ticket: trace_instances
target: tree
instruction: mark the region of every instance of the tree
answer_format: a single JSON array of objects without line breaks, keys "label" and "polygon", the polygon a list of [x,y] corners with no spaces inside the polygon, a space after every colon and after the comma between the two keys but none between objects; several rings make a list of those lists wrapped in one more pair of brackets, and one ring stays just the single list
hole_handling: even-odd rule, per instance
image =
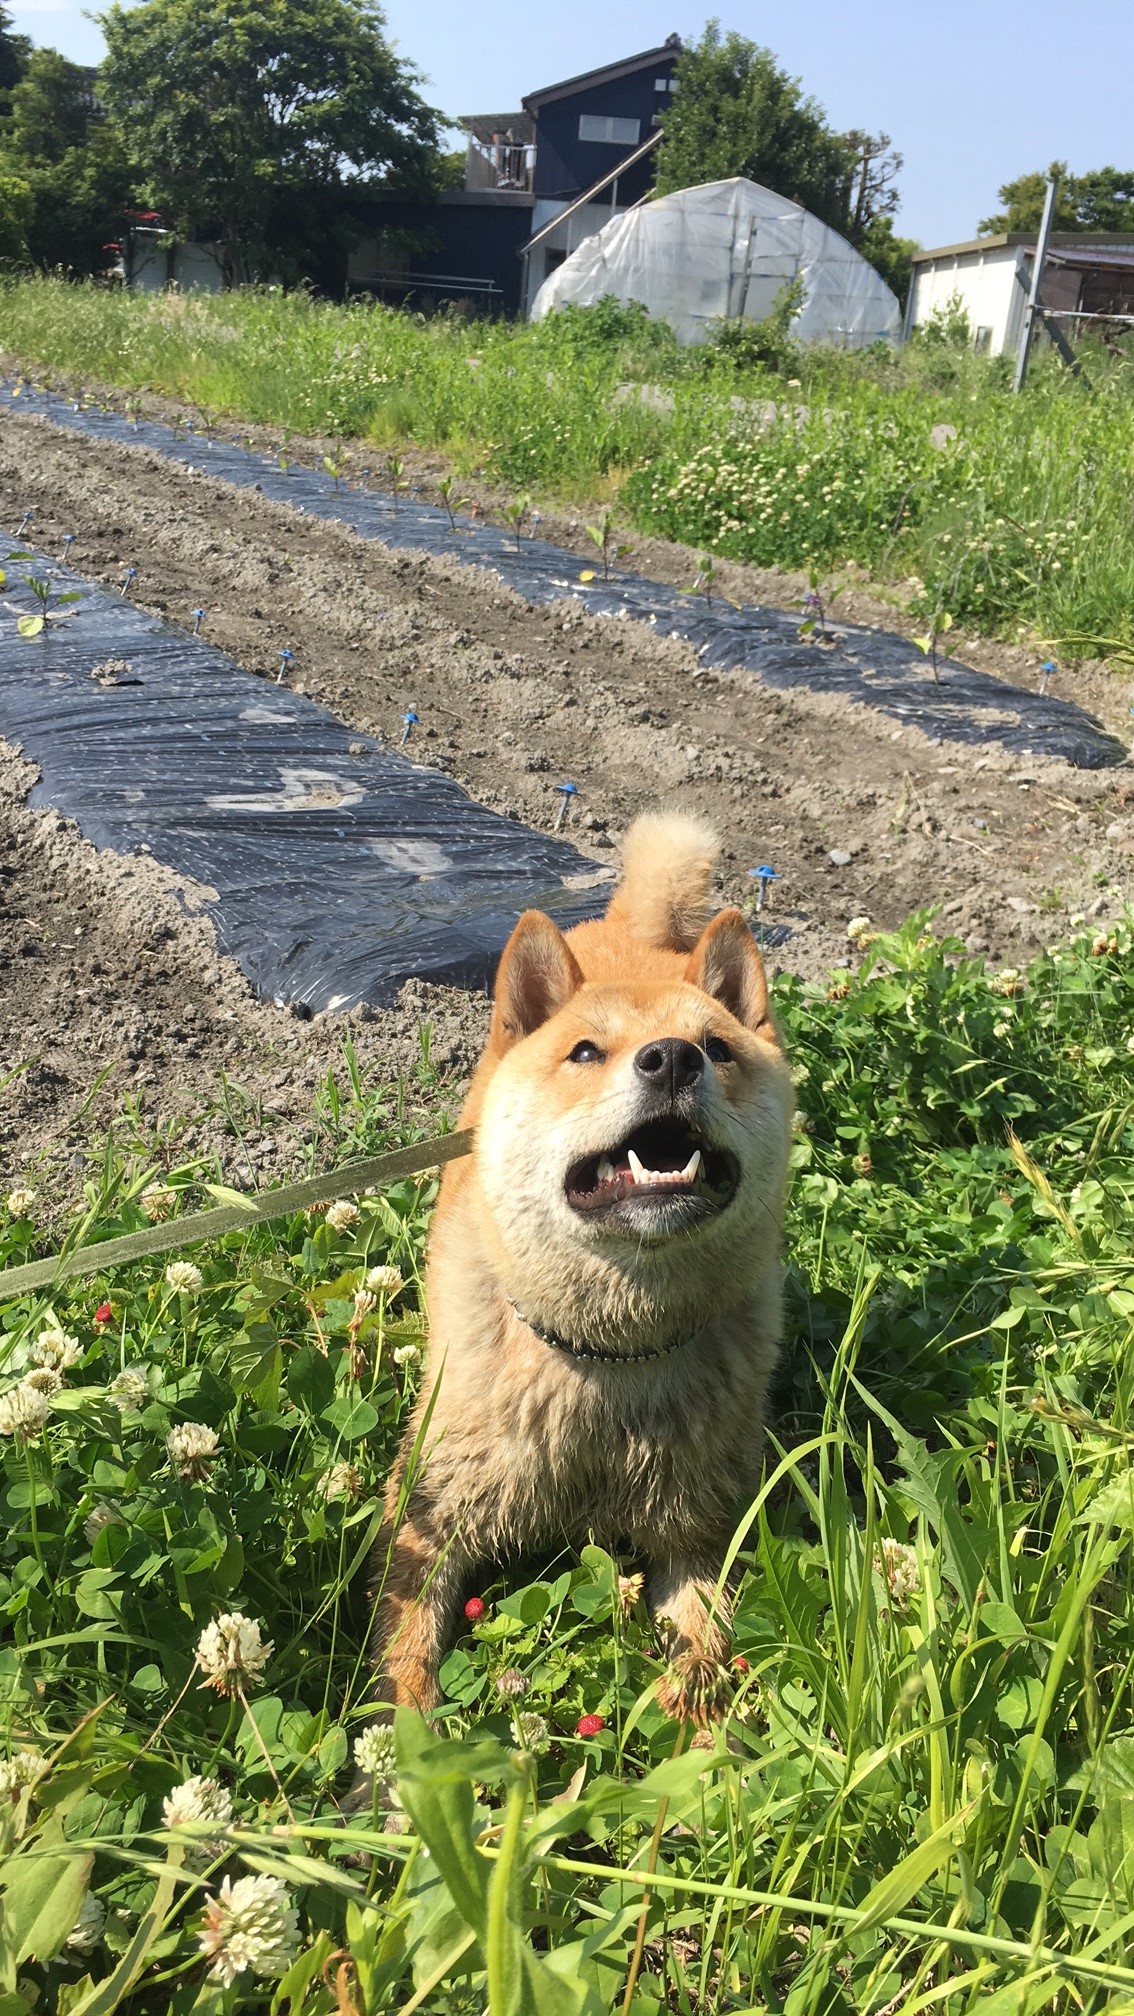
[{"label": "tree", "polygon": [[426,181],[438,152],[438,117],[417,94],[418,75],[398,58],[383,35],[384,17],[372,0],[144,0],[129,9],[116,0],[100,19],[108,49],[100,84],[108,110],[118,123],[144,199],[159,209],[176,233],[214,238],[222,245],[226,283],[278,275],[290,280],[310,271],[328,227],[343,216],[343,189],[389,179],[409,186]]},{"label": "tree", "polygon": [[848,161],[845,143],[827,125],[821,108],[779,67],[772,52],[731,31],[723,37],[718,20],[710,20],[698,42],[685,48],[677,61],[674,98],[662,117],[663,137],[658,153],[656,188],[662,194],[706,182],[742,175],[798,202],[838,229],[844,214]]},{"label": "tree", "polygon": [[0,116],[5,116],[9,108],[11,92],[22,76],[31,52],[31,44],[28,38],[13,33],[11,14],[0,5]]},{"label": "tree", "polygon": [[1033,171],[1003,185],[997,192],[1006,209],[979,222],[979,235],[1034,231],[1040,226],[1048,179],[1057,178],[1060,184],[1053,223],[1056,230],[1067,232],[1105,232],[1134,231],[1134,171],[1120,171],[1110,166],[1078,176],[1072,176],[1065,162],[1053,162],[1047,171]]},{"label": "tree", "polygon": [[871,135],[857,129],[841,136],[846,155],[846,170],[839,194],[842,217],[840,228],[853,244],[860,246],[876,219],[893,215],[899,206],[900,199],[896,184],[905,158],[894,149],[889,134]]},{"label": "tree", "polygon": [[801,204],[853,243],[903,299],[909,283],[909,256],[916,244],[894,236],[891,219],[899,201],[896,184],[903,162],[887,134],[872,135],[858,129],[839,136],[828,125],[822,108],[778,66],[773,53],[732,31],[723,37],[718,20],[709,21],[699,42],[686,48],[677,61],[675,94],[663,117],[664,136],[658,152],[656,185],[659,193],[741,175]]},{"label": "tree", "polygon": [[50,49],[34,49],[11,95],[9,116],[0,123],[0,167],[21,179],[29,191],[30,209],[26,226],[27,254],[38,267],[64,269],[85,275],[107,268],[107,244],[117,236],[130,189],[129,171],[121,145],[96,96],[94,74]]},{"label": "tree", "polygon": [[26,263],[28,256],[27,233],[32,207],[31,193],[26,182],[4,170],[0,163],[0,271],[10,270]]}]

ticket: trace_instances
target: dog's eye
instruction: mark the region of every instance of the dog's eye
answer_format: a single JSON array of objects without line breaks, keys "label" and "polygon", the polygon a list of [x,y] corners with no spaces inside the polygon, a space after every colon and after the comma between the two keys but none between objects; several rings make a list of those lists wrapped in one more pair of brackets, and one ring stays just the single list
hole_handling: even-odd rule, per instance
[{"label": "dog's eye", "polygon": [[726,1063],[733,1060],[733,1053],[729,1045],[717,1035],[710,1035],[705,1041],[705,1052],[711,1062],[718,1063]]},{"label": "dog's eye", "polygon": [[596,1044],[588,1040],[583,1040],[575,1045],[567,1060],[573,1063],[584,1064],[601,1063],[605,1061],[605,1055]]}]

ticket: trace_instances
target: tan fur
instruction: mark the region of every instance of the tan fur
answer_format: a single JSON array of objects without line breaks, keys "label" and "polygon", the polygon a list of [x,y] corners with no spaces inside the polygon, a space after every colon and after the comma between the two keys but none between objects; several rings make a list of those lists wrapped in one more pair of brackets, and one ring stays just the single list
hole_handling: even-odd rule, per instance
[{"label": "tan fur", "polygon": [[608,910],[606,923],[622,926],[639,944],[658,949],[691,950],[711,919],[710,880],[720,847],[712,827],[697,816],[660,813],[643,814],[631,828],[624,845],[621,884]]},{"label": "tan fur", "polygon": [[[522,917],[500,963],[491,1033],[461,1119],[477,1129],[473,1156],[446,1169],[430,1241],[427,1284],[430,1343],[426,1377],[387,1496],[387,1525],[375,1552],[375,1650],[387,1699],[429,1710],[440,1700],[437,1670],[469,1586],[499,1558],[563,1542],[630,1546],[647,1564],[651,1607],[669,1623],[672,1649],[695,1663],[725,1655],[727,1616],[712,1608],[714,1587],[736,1514],[758,1488],[764,1398],[776,1355],[780,1318],[780,1236],[793,1104],[790,1076],[768,1013],[763,967],[743,917],[727,910],[710,923],[708,891],[716,844],[700,821],[651,814],[627,836],[625,878],[605,917],[563,935],[539,912]],[[714,1036],[730,1045],[732,1061],[706,1065],[687,1094],[709,1139],[733,1156],[740,1184],[726,1209],[674,1237],[629,1238],[578,1217],[564,1195],[567,1169],[638,1126],[642,1093],[635,1057],[662,1036],[702,1047]],[[574,1357],[544,1342],[526,1320],[598,1350],[639,1354],[680,1338],[682,1348],[633,1364]],[[398,1519],[410,1454],[431,1401],[424,1459]],[[603,1061],[571,1062],[580,1041],[599,1045]]]}]

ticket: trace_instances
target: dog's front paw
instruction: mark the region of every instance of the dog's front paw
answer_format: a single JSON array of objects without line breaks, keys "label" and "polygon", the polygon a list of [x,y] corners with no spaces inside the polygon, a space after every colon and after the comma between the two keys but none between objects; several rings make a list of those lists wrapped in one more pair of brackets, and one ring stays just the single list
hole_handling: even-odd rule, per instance
[{"label": "dog's front paw", "polygon": [[673,1661],[657,1685],[657,1701],[670,1720],[693,1723],[698,1729],[705,1729],[724,1718],[731,1701],[731,1687],[727,1672],[715,1659],[696,1651],[687,1651]]}]

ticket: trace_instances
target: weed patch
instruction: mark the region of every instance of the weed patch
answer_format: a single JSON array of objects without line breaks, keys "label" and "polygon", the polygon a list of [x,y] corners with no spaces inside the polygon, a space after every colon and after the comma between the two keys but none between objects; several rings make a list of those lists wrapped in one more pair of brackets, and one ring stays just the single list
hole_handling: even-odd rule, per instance
[{"label": "weed patch", "polygon": [[0,344],[23,360],[131,391],[145,386],[219,414],[294,431],[444,451],[462,476],[475,470],[517,490],[574,500],[620,498],[637,526],[740,560],[793,568],[856,562],[930,614],[935,608],[990,634],[1034,633],[1073,659],[1107,642],[1119,656],[1134,642],[1134,538],[1125,504],[1134,440],[1134,406],[1127,360],[1092,355],[1085,383],[1041,355],[1024,397],[1009,394],[1003,359],[985,360],[946,340],[856,357],[779,347],[759,332],[725,329],[716,345],[681,351],[666,328],[612,302],[555,314],[539,325],[471,324],[355,303],[343,307],[265,290],[217,298],[130,295],[43,279],[0,281]]}]

